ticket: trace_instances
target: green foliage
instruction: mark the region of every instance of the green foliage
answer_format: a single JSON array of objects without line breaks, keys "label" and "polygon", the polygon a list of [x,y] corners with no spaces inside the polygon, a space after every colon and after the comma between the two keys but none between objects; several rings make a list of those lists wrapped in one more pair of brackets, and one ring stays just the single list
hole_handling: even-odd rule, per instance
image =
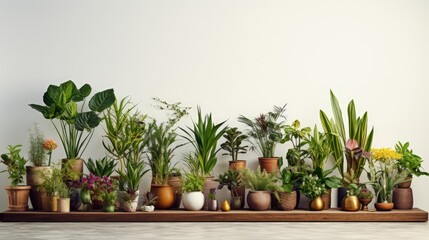
[{"label": "green foliage", "polygon": [[232,161],[236,161],[238,158],[238,154],[243,154],[247,153],[247,150],[248,146],[241,146],[244,140],[247,140],[248,136],[244,134],[235,127],[233,128],[227,128],[224,135],[223,136],[226,140],[225,142],[221,144],[221,148],[226,151],[228,152],[221,155],[227,155],[231,156],[232,160]]},{"label": "green foliage", "polygon": [[51,171],[47,169],[43,170],[39,173],[41,178],[44,180],[42,185],[38,188],[40,189],[44,189],[45,190],[47,195],[50,196],[58,196],[60,192],[63,188],[67,188],[66,184],[63,181],[65,172],[64,168],[62,168],[60,163],[59,163],[52,166]]},{"label": "green foliage", "polygon": [[[341,109],[338,100],[332,91],[330,93],[331,105],[334,116],[331,120],[327,116],[321,109],[320,112],[320,119],[325,133],[327,133],[333,157],[337,165],[338,170],[341,175],[345,186],[350,183],[358,182],[365,164],[366,159],[363,154],[357,159],[350,159],[352,158],[345,159],[344,153],[346,148],[346,141],[349,139],[355,140],[364,152],[369,152],[371,148],[374,132],[373,128],[367,135],[368,129],[368,119],[367,112],[364,113],[362,117],[357,117],[355,107],[354,101],[350,100],[348,107],[348,138],[347,138]],[[346,169],[344,169],[345,161],[347,164]]]},{"label": "green foliage", "polygon": [[156,97],[152,99],[159,104],[155,107],[161,110],[167,110],[172,112],[172,113],[168,120],[166,124],[168,127],[172,127],[181,120],[181,119],[189,114],[190,107],[182,107],[180,102],[175,103],[171,104],[159,98]]},{"label": "green foliage", "polygon": [[[139,190],[140,182],[143,177],[149,170],[145,170],[145,167],[144,162],[135,163],[130,161],[128,161],[126,167],[126,172],[118,171],[117,172],[120,176],[121,181],[125,184],[120,184],[122,185],[126,184],[126,191],[129,193],[134,193]],[[119,186],[122,187],[124,186]]]},{"label": "green foliage", "polygon": [[225,121],[218,124],[216,124],[213,122],[211,114],[207,115],[203,118],[200,107],[198,110],[198,122],[193,124],[193,128],[188,127],[188,129],[179,128],[186,134],[183,137],[189,141],[193,146],[195,150],[194,154],[196,159],[198,159],[198,171],[203,175],[210,176],[217,162],[217,158],[216,154],[221,149],[217,147],[218,140],[221,138],[225,131],[225,128],[221,128]]},{"label": "green foliage", "polygon": [[371,199],[374,197],[373,193],[371,192],[373,191],[371,191],[365,187],[362,187],[358,195],[358,198]]},{"label": "green foliage", "polygon": [[223,174],[220,174],[218,178],[219,179],[214,180],[220,183],[219,184],[218,189],[222,189],[223,187],[227,186],[228,190],[232,191],[231,192],[231,196],[234,197],[238,197],[237,187],[241,185],[242,183],[241,179],[241,175],[240,171],[230,170],[229,170]]},{"label": "green foliage", "polygon": [[61,169],[64,181],[65,180],[74,181],[78,180],[81,176],[81,173],[75,170],[74,167],[76,160],[72,159],[71,160],[67,160],[62,162],[62,166]]},{"label": "green foliage", "polygon": [[25,164],[28,162],[20,155],[22,145],[9,145],[8,148],[9,153],[1,154],[2,163],[8,168],[5,170],[1,172],[3,172],[7,171],[9,173],[9,177],[8,177],[11,181],[11,185],[13,186],[17,186],[18,184],[23,183],[23,178],[26,173]]},{"label": "green foliage", "polygon": [[61,198],[69,198],[70,196],[70,189],[65,185],[67,184],[62,184],[58,189],[58,197]]},{"label": "green foliage", "polygon": [[350,184],[349,185],[347,189],[347,194],[350,196],[358,196],[361,191],[361,187],[359,185],[352,183]]},{"label": "green foliage", "polygon": [[297,182],[301,179],[303,174],[301,173],[297,173],[288,168],[284,168],[280,173],[279,178],[281,181],[281,187],[283,192],[290,193],[293,191],[294,185]]},{"label": "green foliage", "polygon": [[142,199],[142,205],[145,206],[155,205],[158,197],[156,194],[149,191],[145,193],[144,192]]},{"label": "green foliage", "polygon": [[208,191],[210,191],[208,194],[208,199],[211,200],[216,200],[216,188],[212,188]]},{"label": "green foliage", "polygon": [[279,185],[277,185],[277,177],[275,173],[267,173],[265,170],[261,171],[261,168],[258,166],[257,170],[255,171],[248,169],[245,170],[242,175],[242,180],[245,186],[250,189],[256,191],[280,191],[281,189]]},{"label": "green foliage", "polygon": [[42,166],[46,164],[46,156],[45,152],[43,148],[44,137],[42,133],[36,125],[35,124],[33,130],[30,130],[29,142],[30,146],[28,154],[28,160],[35,166]]},{"label": "green foliage", "polygon": [[422,170],[422,166],[421,165],[423,161],[423,159],[419,156],[415,154],[414,154],[412,149],[409,149],[410,144],[411,143],[407,142],[403,144],[399,141],[395,146],[396,153],[397,152],[401,154],[402,154],[402,158],[397,161],[397,166],[400,171],[405,170],[409,171],[412,175],[414,175],[418,177],[422,175],[429,176],[429,173]]},{"label": "green foliage", "polygon": [[103,158],[95,160],[95,161],[90,158],[86,161],[85,162],[86,168],[87,166],[88,171],[96,176],[103,177],[103,176],[110,177],[114,170],[117,164],[114,160],[107,157],[103,157]]},{"label": "green foliage", "polygon": [[[90,95],[92,89],[89,84],[84,84],[79,90],[73,81],[70,80],[63,83],[58,86],[54,85],[50,85],[43,96],[43,101],[45,105],[32,104],[28,105],[42,114],[46,119],[50,119],[60,138],[66,153],[66,158],[71,159],[80,158],[87,146],[93,134],[94,128],[97,127],[102,120],[98,115],[112,105],[115,101],[115,97],[113,89],[104,90],[95,94],[88,103],[89,111],[83,111],[85,103],[85,99]],[[59,127],[53,120],[55,119],[59,120]],[[83,102],[79,110],[77,103]]]},{"label": "green foliage", "polygon": [[[288,167],[292,169],[296,172],[307,172],[307,167],[305,162],[305,158],[307,158],[308,154],[306,150],[305,151],[307,142],[305,140],[310,133],[312,129],[308,127],[300,128],[300,124],[299,120],[295,120],[291,125],[286,125],[284,128],[284,136],[281,142],[283,143],[291,141],[292,145],[292,148],[288,149],[286,156],[288,163]],[[281,167],[282,163],[279,164]]]},{"label": "green foliage", "polygon": [[317,176],[307,175],[302,178],[302,182],[300,186],[300,191],[306,196],[310,199],[312,200],[316,198],[321,196],[326,193],[325,185],[322,182]]},{"label": "green foliage", "polygon": [[313,135],[308,135],[305,142],[307,143],[308,147],[306,151],[308,153],[308,157],[312,160],[313,165],[313,169],[318,168],[325,169],[325,165],[331,152],[328,138],[326,134],[322,133],[319,132],[316,125],[315,126],[313,131]]},{"label": "green foliage", "polygon": [[205,178],[200,174],[194,172],[190,172],[190,173],[185,174],[182,188],[183,192],[187,192],[202,191],[204,186]]},{"label": "green foliage", "polygon": [[117,198],[117,191],[104,191],[101,193],[101,197],[103,201],[105,207],[106,206],[112,206],[114,205]]},{"label": "green foliage", "polygon": [[253,120],[250,119],[242,115],[238,118],[238,121],[244,124],[249,128],[246,134],[249,136],[249,140],[252,145],[250,149],[257,152],[259,156],[264,157],[275,157],[275,149],[277,144],[281,141],[282,137],[282,133],[281,131],[285,126],[284,122],[286,118],[284,115],[286,108],[286,104],[282,107],[274,106],[274,110],[265,114],[261,114]]}]

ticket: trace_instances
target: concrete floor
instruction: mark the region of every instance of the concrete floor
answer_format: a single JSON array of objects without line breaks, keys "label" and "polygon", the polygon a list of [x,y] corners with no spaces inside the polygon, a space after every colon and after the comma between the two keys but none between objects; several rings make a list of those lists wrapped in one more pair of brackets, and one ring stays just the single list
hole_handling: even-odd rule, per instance
[{"label": "concrete floor", "polygon": [[105,239],[199,239],[209,240],[244,239],[261,239],[265,238],[272,239],[366,239],[412,240],[429,239],[429,223],[423,223],[0,223],[0,239]]}]

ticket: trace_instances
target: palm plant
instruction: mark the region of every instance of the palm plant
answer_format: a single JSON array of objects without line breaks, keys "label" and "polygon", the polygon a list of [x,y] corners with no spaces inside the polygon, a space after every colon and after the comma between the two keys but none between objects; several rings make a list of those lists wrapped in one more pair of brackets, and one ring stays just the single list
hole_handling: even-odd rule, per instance
[{"label": "palm plant", "polygon": [[253,120],[246,117],[242,115],[238,118],[238,121],[244,124],[248,127],[247,135],[249,136],[249,140],[252,145],[250,149],[256,151],[260,157],[275,157],[275,150],[277,143],[281,142],[282,136],[281,129],[285,128],[284,127],[284,120],[287,118],[283,115],[286,109],[286,104],[282,107],[274,106],[274,110],[265,114],[261,114]]},{"label": "palm plant", "polygon": [[90,158],[86,161],[84,162],[89,172],[99,177],[104,177],[102,176],[110,177],[111,175],[114,171],[117,164],[117,161],[115,164],[114,160],[107,157],[103,157],[103,158],[95,160],[95,161]]},{"label": "palm plant", "polygon": [[207,115],[203,118],[200,107],[198,109],[198,122],[193,124],[193,128],[187,127],[187,129],[179,128],[186,134],[182,136],[189,141],[193,145],[195,158],[198,160],[198,170],[202,175],[207,176],[211,175],[211,173],[217,162],[216,154],[221,149],[217,147],[218,140],[221,138],[225,131],[225,126],[223,129],[222,126],[226,121],[216,124],[213,122],[211,114]]},{"label": "palm plant", "polygon": [[247,151],[248,146],[242,146],[242,142],[248,138],[248,136],[244,134],[235,127],[233,128],[227,128],[224,135],[223,136],[226,140],[225,142],[221,144],[221,148],[226,151],[228,152],[221,155],[227,155],[231,156],[233,162],[234,161],[238,160],[238,154],[245,154]]},{"label": "palm plant", "polygon": [[[338,170],[343,180],[343,185],[346,186],[351,183],[358,183],[366,161],[365,155],[359,155],[359,157],[353,157],[349,154],[345,156],[344,153],[346,151],[347,141],[350,140],[355,141],[359,147],[361,147],[364,152],[369,152],[371,148],[374,132],[374,128],[368,133],[368,119],[367,112],[364,113],[362,117],[357,117],[354,101],[352,99],[348,106],[348,136],[347,138],[342,112],[338,100],[331,90],[330,94],[332,111],[334,115],[334,119],[329,119],[325,113],[320,109],[320,117],[324,132],[328,134],[329,143],[331,147],[332,155],[337,165]],[[346,162],[346,170],[344,168]]]}]

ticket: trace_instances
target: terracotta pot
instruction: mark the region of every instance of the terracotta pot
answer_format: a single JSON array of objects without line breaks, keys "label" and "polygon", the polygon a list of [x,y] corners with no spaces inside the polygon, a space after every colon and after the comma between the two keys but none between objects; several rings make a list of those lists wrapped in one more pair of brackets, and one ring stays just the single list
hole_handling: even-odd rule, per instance
[{"label": "terracotta pot", "polygon": [[273,172],[278,171],[278,159],[277,157],[269,158],[260,157],[259,159],[258,157],[260,168],[261,166],[261,170],[265,170],[269,173]]},{"label": "terracotta pot", "polygon": [[69,212],[70,212],[70,198],[58,198],[57,201],[57,211],[60,212],[64,213]]},{"label": "terracotta pot", "polygon": [[[77,172],[81,175],[83,174],[83,169],[84,163],[83,159],[77,158],[79,159],[62,159],[63,164],[64,163],[70,160],[74,160],[75,162],[72,167],[73,170]],[[65,180],[67,180],[66,178]]]},{"label": "terracotta pot", "polygon": [[26,180],[27,185],[32,187],[30,191],[30,200],[33,207],[33,210],[42,210],[43,208],[41,200],[41,196],[37,190],[38,187],[42,185],[44,181],[41,177],[40,173],[43,172],[48,176],[53,173],[52,172],[52,168],[48,166],[26,166]]},{"label": "terracotta pot", "polygon": [[410,188],[410,187],[412,183],[412,175],[408,176],[405,180],[407,181],[402,183],[401,183],[396,186],[398,188]]},{"label": "terracotta pot", "polygon": [[360,204],[359,200],[357,196],[346,196],[343,200],[341,210],[346,211],[358,211],[360,208]]},{"label": "terracotta pot", "polygon": [[216,200],[209,200],[208,203],[208,211],[218,211],[218,201]]},{"label": "terracotta pot", "polygon": [[413,208],[413,192],[411,188],[395,188],[393,192],[393,199],[394,207],[395,209],[408,210]]},{"label": "terracotta pot", "polygon": [[58,196],[50,196],[48,197],[50,204],[50,211],[53,212],[57,212],[58,210],[57,199],[58,201]]},{"label": "terracotta pot", "polygon": [[7,192],[9,204],[8,209],[10,211],[27,211],[28,209],[28,202],[31,186],[7,186],[5,189]]},{"label": "terracotta pot", "polygon": [[186,210],[195,211],[201,210],[203,207],[205,201],[204,196],[202,192],[191,192],[187,193],[183,193],[182,197],[182,201],[183,205]]},{"label": "terracotta pot", "polygon": [[237,160],[235,161],[229,161],[229,169],[232,170],[242,170],[246,169],[246,160]]},{"label": "terracotta pot", "polygon": [[375,203],[375,207],[377,210],[378,211],[391,211],[393,209],[394,205],[394,203]]},{"label": "terracotta pot", "polygon": [[324,203],[324,210],[326,210],[330,208],[331,204],[331,189],[327,189],[327,191],[326,189],[327,193],[321,196],[322,199]]},{"label": "terracotta pot", "polygon": [[297,201],[297,192],[295,191],[290,192],[292,193],[281,192],[277,193],[279,194],[279,206],[281,210],[289,211],[295,209]]},{"label": "terracotta pot", "polygon": [[152,193],[157,196],[157,199],[155,204],[155,208],[158,209],[169,209],[174,205],[175,201],[175,196],[174,191],[172,186],[168,185],[151,185],[151,193]]},{"label": "terracotta pot", "polygon": [[359,202],[360,202],[362,206],[361,209],[363,211],[368,211],[368,206],[372,200],[372,198],[359,198]]},{"label": "terracotta pot", "polygon": [[338,188],[337,201],[337,208],[341,208],[342,204],[342,200],[347,196],[347,191],[348,189],[343,187],[339,187],[341,188]]},{"label": "terracotta pot", "polygon": [[269,192],[267,191],[256,191],[250,190],[247,196],[247,202],[250,209],[250,210],[259,211],[264,211],[269,209],[271,204],[271,196]]},{"label": "terracotta pot", "polygon": [[175,202],[172,207],[173,208],[179,208],[181,203],[182,193],[182,187],[183,183],[182,178],[181,176],[170,176],[168,179],[168,184],[173,187],[173,189],[175,196]]},{"label": "terracotta pot", "polygon": [[324,203],[321,197],[318,197],[310,201],[309,208],[312,211],[322,211],[324,207]]},{"label": "terracotta pot", "polygon": [[219,182],[215,181],[215,178],[213,177],[207,177],[204,183],[203,192],[204,197],[205,201],[204,203],[203,210],[208,210],[208,197],[211,188],[216,188],[219,186]]},{"label": "terracotta pot", "polygon": [[242,208],[242,202],[244,202],[240,199],[242,199],[241,196],[236,197],[232,197],[231,195],[230,206],[231,210],[238,210]]}]

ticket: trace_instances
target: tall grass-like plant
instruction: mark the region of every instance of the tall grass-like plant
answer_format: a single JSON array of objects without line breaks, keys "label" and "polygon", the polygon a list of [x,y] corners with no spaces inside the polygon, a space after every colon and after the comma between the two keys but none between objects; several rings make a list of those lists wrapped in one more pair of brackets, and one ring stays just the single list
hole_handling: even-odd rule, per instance
[{"label": "tall grass-like plant", "polygon": [[334,118],[329,119],[323,110],[320,110],[320,119],[325,133],[327,133],[333,157],[337,165],[338,170],[343,180],[343,185],[346,186],[351,183],[358,183],[366,161],[366,158],[364,154],[358,155],[360,156],[349,154],[345,155],[347,143],[348,140],[355,141],[360,148],[362,148],[363,152],[369,152],[371,148],[374,132],[374,127],[368,134],[368,115],[366,111],[362,117],[358,117],[356,113],[355,104],[353,100],[349,102],[347,111],[348,115],[348,136],[347,136],[342,112],[338,100],[332,91],[330,91],[331,106]]},{"label": "tall grass-like plant", "polygon": [[[66,157],[70,159],[80,158],[83,153],[86,149],[93,135],[95,129],[102,120],[100,113],[111,106],[115,102],[115,97],[113,89],[109,89],[97,93],[89,100],[88,105],[89,111],[85,107],[86,99],[91,93],[92,89],[89,84],[84,84],[79,90],[73,81],[69,80],[59,85],[50,85],[43,96],[43,101],[45,105],[31,104],[29,106],[42,114],[45,118],[50,120],[59,136],[65,151]],[[79,109],[78,103],[82,103]]]},{"label": "tall grass-like plant", "polygon": [[282,107],[274,106],[274,110],[265,114],[261,114],[253,120],[246,117],[242,115],[238,118],[238,121],[244,124],[249,128],[246,133],[249,137],[249,141],[252,145],[251,150],[256,151],[260,157],[275,157],[275,149],[277,144],[281,141],[282,137],[282,130],[285,126],[285,118],[284,113],[286,109],[286,104]]},{"label": "tall grass-like plant", "polygon": [[46,155],[43,147],[44,139],[43,133],[41,132],[37,126],[35,124],[33,130],[29,130],[30,136],[29,135],[29,140],[30,146],[28,154],[28,159],[33,165],[34,166],[42,166],[46,164]]},{"label": "tall grass-like plant", "polygon": [[225,131],[225,127],[221,128],[225,121],[218,124],[213,122],[211,114],[207,115],[203,118],[200,107],[198,109],[198,121],[193,123],[193,128],[187,127],[187,129],[179,128],[186,134],[182,136],[189,141],[193,145],[195,157],[198,161],[198,172],[205,176],[210,176],[217,162],[217,158],[216,154],[220,149],[217,145],[219,139],[221,138]]}]

